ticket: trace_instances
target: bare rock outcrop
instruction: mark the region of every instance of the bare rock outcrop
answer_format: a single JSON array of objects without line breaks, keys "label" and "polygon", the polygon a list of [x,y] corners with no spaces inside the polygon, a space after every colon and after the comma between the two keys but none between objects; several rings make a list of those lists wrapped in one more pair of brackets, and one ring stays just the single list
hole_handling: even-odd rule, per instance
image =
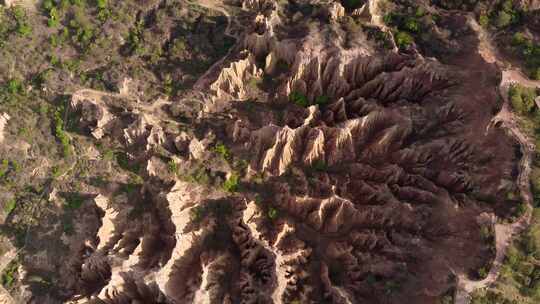
[{"label": "bare rock outcrop", "polygon": [[10,116],[6,113],[2,113],[0,116],[0,142],[1,144],[4,140],[5,134],[4,136],[4,131],[7,124],[10,118]]}]

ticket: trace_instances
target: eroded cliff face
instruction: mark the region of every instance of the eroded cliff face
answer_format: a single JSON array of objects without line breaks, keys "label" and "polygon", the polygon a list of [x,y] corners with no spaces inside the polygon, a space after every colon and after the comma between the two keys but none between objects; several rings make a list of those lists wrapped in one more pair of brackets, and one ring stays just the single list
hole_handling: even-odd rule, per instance
[{"label": "eroded cliff face", "polygon": [[[89,136],[117,142],[126,153],[129,164],[140,165],[142,181],[128,196],[114,197],[106,191],[94,194],[77,220],[76,233],[64,241],[73,255],[64,265],[65,298],[83,303],[400,303],[434,303],[454,287],[453,273],[468,273],[488,263],[493,253],[480,234],[482,212],[491,212],[505,219],[518,204],[505,198],[514,191],[518,156],[514,153],[516,143],[500,129],[488,126],[497,107],[497,68],[481,60],[474,47],[474,39],[462,41],[473,44],[444,64],[433,58],[425,58],[415,50],[398,53],[394,47],[382,49],[361,30],[352,33],[341,20],[354,14],[366,17],[368,25],[378,30],[372,0],[357,10],[348,11],[337,1],[299,1],[296,6],[262,0],[240,3],[247,25],[233,52],[218,65],[219,73],[204,75],[203,87],[188,92],[179,100],[156,101],[157,106],[140,104],[122,92],[117,94],[83,90],[72,95],[70,106],[81,114],[80,125]],[[203,173],[226,184],[239,177],[241,189],[215,186],[188,170],[203,165]],[[190,118],[194,130],[167,127],[179,117]],[[222,144],[234,155],[218,159],[215,147]],[[310,12],[300,9],[306,4],[314,4]],[[473,64],[464,64],[459,59],[468,56]]]}]

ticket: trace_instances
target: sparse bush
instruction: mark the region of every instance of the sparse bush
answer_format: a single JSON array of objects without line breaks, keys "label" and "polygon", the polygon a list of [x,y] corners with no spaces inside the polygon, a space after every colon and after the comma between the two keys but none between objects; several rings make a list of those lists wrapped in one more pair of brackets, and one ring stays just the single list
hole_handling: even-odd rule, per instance
[{"label": "sparse bush", "polygon": [[69,193],[65,195],[65,205],[64,203],[65,208],[70,209],[79,209],[82,205],[84,203],[85,199],[83,196],[78,193]]},{"label": "sparse bush", "polygon": [[490,22],[489,16],[486,14],[481,14],[479,17],[478,22],[483,28],[488,27],[488,26]]},{"label": "sparse bush", "polygon": [[21,81],[17,79],[12,79],[8,81],[6,88],[9,94],[22,94],[24,91],[23,85]]},{"label": "sparse bush", "polygon": [[64,107],[60,106],[55,110],[53,114],[54,130],[54,134],[61,144],[62,148],[63,156],[67,157],[71,155],[71,146],[69,137],[65,129],[65,123],[63,118],[64,114]]},{"label": "sparse bush", "polygon": [[511,23],[512,19],[512,16],[506,12],[504,11],[499,11],[499,12],[496,19],[495,24],[496,27],[501,28],[507,27]]},{"label": "sparse bush", "polygon": [[531,113],[536,106],[535,101],[537,94],[535,88],[526,88],[519,85],[512,85],[509,89],[509,96],[513,109],[522,115],[526,115]]},{"label": "sparse bush", "polygon": [[175,57],[182,57],[187,49],[187,47],[185,39],[183,37],[179,37],[175,39],[174,39],[173,43],[170,49],[169,50],[170,55],[174,56]]},{"label": "sparse bush", "polygon": [[28,36],[32,31],[32,27],[28,24],[25,10],[22,7],[18,6],[13,6],[12,9],[13,15],[15,19],[16,23],[16,29],[15,29],[18,34],[22,36]]},{"label": "sparse bush", "polygon": [[6,268],[2,274],[1,278],[2,284],[5,288],[11,288],[14,282],[15,282],[17,271],[19,267],[19,263],[16,261],[12,261]]},{"label": "sparse bush", "polygon": [[164,83],[163,87],[164,89],[164,93],[169,96],[173,95],[175,90],[173,80],[170,74],[166,74],[164,78]]},{"label": "sparse bush", "polygon": [[112,14],[110,9],[108,7],[108,1],[106,0],[96,0],[96,4],[98,9],[98,13],[97,18],[102,22],[104,22],[110,18]]},{"label": "sparse bush", "polygon": [[274,220],[278,218],[279,213],[277,209],[273,207],[270,207],[268,211],[268,217],[270,220]]},{"label": "sparse bush", "polygon": [[290,101],[301,107],[308,107],[312,105],[317,105],[322,106],[326,105],[329,101],[329,97],[325,95],[323,95],[316,97],[314,101],[310,102],[308,98],[303,94],[299,92],[295,91],[294,91],[290,93],[289,98]]},{"label": "sparse bush", "polygon": [[9,170],[9,161],[7,159],[3,159],[0,165],[0,179],[1,179],[5,177]]},{"label": "sparse bush", "polygon": [[397,31],[394,35],[396,43],[399,48],[406,48],[411,45],[414,41],[414,38],[409,34],[405,32],[401,31]]},{"label": "sparse bush", "polygon": [[170,160],[167,165],[168,165],[168,171],[172,174],[177,174],[178,172],[178,165],[174,160]]},{"label": "sparse bush", "polygon": [[311,165],[312,169],[316,171],[324,171],[328,170],[328,166],[324,160],[315,160]]},{"label": "sparse bush", "polygon": [[223,183],[223,189],[227,192],[233,193],[238,191],[239,189],[239,177],[236,173],[232,173],[228,179]]},{"label": "sparse bush", "polygon": [[210,185],[211,181],[208,171],[204,166],[198,166],[190,173],[184,176],[184,178],[187,182],[196,183],[204,185]]},{"label": "sparse bush", "polygon": [[4,211],[8,214],[10,214],[16,207],[16,201],[15,199],[11,199],[7,201],[4,207]]},{"label": "sparse bush", "polygon": [[295,91],[292,91],[289,96],[289,100],[299,106],[303,107],[307,107],[309,106],[309,102],[307,97],[303,94],[299,92]]},{"label": "sparse bush", "polygon": [[315,104],[319,105],[320,106],[326,105],[327,104],[329,100],[328,96],[324,95],[320,95],[322,96],[318,96],[315,100]]},{"label": "sparse bush", "polygon": [[231,155],[230,151],[228,147],[221,143],[218,143],[214,148],[214,152],[222,157],[223,159],[228,160],[230,159]]}]

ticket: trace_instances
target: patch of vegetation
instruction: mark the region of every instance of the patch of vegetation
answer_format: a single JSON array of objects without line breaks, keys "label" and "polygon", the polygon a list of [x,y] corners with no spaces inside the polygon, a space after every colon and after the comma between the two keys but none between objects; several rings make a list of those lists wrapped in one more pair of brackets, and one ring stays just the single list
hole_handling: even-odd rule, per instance
[{"label": "patch of vegetation", "polygon": [[509,89],[508,96],[510,100],[512,107],[517,113],[521,115],[525,118],[530,119],[536,121],[540,121],[540,112],[535,103],[535,99],[538,95],[536,89],[532,88],[528,88],[518,85],[512,85]]},{"label": "patch of vegetation", "polygon": [[197,166],[189,172],[184,175],[181,176],[183,176],[185,181],[199,184],[204,185],[209,185],[212,183],[211,178],[209,174],[209,170],[205,167],[201,165]]},{"label": "patch of vegetation", "polygon": [[74,192],[72,193],[66,193],[64,196],[65,202],[64,206],[68,209],[74,210],[75,209],[79,209],[82,205],[86,199],[84,196],[79,193]]},{"label": "patch of vegetation", "polygon": [[511,300],[505,297],[502,293],[496,292],[490,290],[488,291],[476,291],[476,292],[472,294],[471,303],[472,304],[495,304],[493,303],[502,304],[522,304],[516,300]]},{"label": "patch of vegetation", "polygon": [[269,207],[268,210],[267,214],[269,219],[272,220],[278,219],[279,213],[277,209],[273,207]]},{"label": "patch of vegetation", "polygon": [[137,174],[140,172],[140,165],[135,163],[131,163],[128,153],[120,151],[116,151],[118,152],[114,152],[114,159],[115,159],[118,166],[124,170]]},{"label": "patch of vegetation", "polygon": [[[482,13],[479,17],[479,23],[483,26],[491,25],[499,29],[502,29],[511,26],[519,24],[523,19],[524,12],[511,0],[500,0],[492,11]],[[484,18],[481,21],[480,18]]]},{"label": "patch of vegetation", "polygon": [[[492,289],[479,291],[473,295],[473,299],[471,303],[479,304],[490,303],[503,303],[512,304],[516,303],[525,304],[531,304],[540,302],[540,266],[538,262],[540,258],[540,209],[533,210],[533,219],[530,227],[513,244],[508,250],[498,281]],[[522,300],[519,302],[512,300],[518,297]]]},{"label": "patch of vegetation", "polygon": [[13,198],[5,202],[4,209],[4,210],[7,215],[11,214],[16,207],[17,206],[17,202],[15,198]]},{"label": "patch of vegetation", "polygon": [[167,164],[167,166],[169,173],[174,174],[178,174],[178,169],[179,171],[178,165],[175,161],[171,159]]},{"label": "patch of vegetation", "polygon": [[396,45],[400,48],[406,48],[409,46],[414,42],[414,38],[408,33],[403,31],[398,31],[394,33],[394,34]]},{"label": "patch of vegetation", "polygon": [[0,86],[0,104],[5,102],[16,105],[21,103],[25,94],[24,84],[21,80],[16,78],[12,78],[6,82],[3,86]]},{"label": "patch of vegetation", "polygon": [[214,148],[214,152],[226,160],[230,160],[231,156],[232,156],[230,151],[229,148],[222,143],[218,143]]},{"label": "patch of vegetation", "polygon": [[239,178],[238,174],[234,173],[232,173],[228,179],[224,181],[223,185],[223,189],[227,192],[232,193],[237,192],[239,189]]},{"label": "patch of vegetation", "polygon": [[316,97],[313,101],[309,101],[308,97],[301,93],[297,91],[294,91],[289,94],[289,101],[301,107],[308,107],[314,105],[324,106],[325,105],[329,102],[329,97],[325,95],[323,95]]},{"label": "patch of vegetation", "polygon": [[1,277],[2,285],[6,288],[8,289],[12,287],[15,282],[17,278],[17,271],[19,267],[19,262],[15,260],[15,261],[10,262],[10,263],[3,272]]},{"label": "patch of vegetation", "polygon": [[424,11],[422,7],[417,7],[414,13],[403,13],[391,12],[384,16],[383,21],[389,26],[396,28],[394,32],[394,37],[396,43],[399,48],[406,48],[412,44],[415,40],[413,36],[418,36],[421,32],[426,31],[428,26],[428,25],[420,19],[426,15],[425,9]]},{"label": "patch of vegetation", "polygon": [[413,45],[419,48],[421,52],[429,56],[435,56],[435,57],[454,52],[449,46],[448,39],[443,36],[438,28],[440,24],[441,16],[425,8],[425,4],[417,1],[400,1],[397,8],[395,8],[384,16],[383,20],[392,31],[395,44],[398,48],[403,50],[408,48]]},{"label": "patch of vegetation", "polygon": [[535,42],[531,39],[527,38],[524,33],[518,32],[513,35],[512,41],[512,45],[516,54],[518,54],[522,60],[524,60],[529,76],[534,79],[540,80],[540,43]]},{"label": "patch of vegetation", "polygon": [[70,156],[72,152],[71,141],[65,129],[65,124],[64,117],[66,116],[64,106],[60,106],[55,109],[53,114],[54,130],[54,134],[60,143],[62,147],[62,152],[64,157]]},{"label": "patch of vegetation", "polygon": [[11,199],[7,201],[4,207],[4,212],[5,210],[6,214],[10,214],[16,207],[16,201],[15,199]]},{"label": "patch of vegetation", "polygon": [[25,10],[20,6],[15,5],[11,9],[11,11],[16,22],[16,27],[15,29],[18,34],[22,36],[29,36],[32,32],[32,28],[29,24],[27,20],[27,16]]},{"label": "patch of vegetation", "polygon": [[295,91],[294,91],[289,94],[289,101],[290,101],[297,105],[301,107],[307,107],[309,106],[309,102],[307,96],[299,92]]},{"label": "patch of vegetation", "polygon": [[126,40],[127,40],[126,47],[127,45],[127,50],[130,55],[139,55],[143,53],[144,52],[143,43],[143,37],[144,25],[143,21],[138,21],[135,25],[130,31],[128,36]]},{"label": "patch of vegetation", "polygon": [[9,164],[9,160],[5,159],[3,159],[0,165],[0,180],[5,177],[8,172],[10,168]]}]

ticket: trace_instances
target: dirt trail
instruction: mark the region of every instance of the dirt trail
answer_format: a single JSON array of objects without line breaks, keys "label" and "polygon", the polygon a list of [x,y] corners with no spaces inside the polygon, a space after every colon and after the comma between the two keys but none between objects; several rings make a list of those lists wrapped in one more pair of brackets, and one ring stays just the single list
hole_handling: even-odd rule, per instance
[{"label": "dirt trail", "polygon": [[211,79],[210,75],[212,75],[216,69],[218,69],[230,55],[235,48],[236,43],[237,43],[241,40],[239,34],[233,34],[231,30],[233,23],[237,22],[231,16],[227,10],[222,2],[213,0],[201,0],[196,2],[196,4],[211,10],[214,10],[219,12],[225,16],[227,20],[227,26],[224,33],[228,36],[236,40],[235,45],[230,47],[226,55],[216,62],[198,79],[194,85],[194,89],[201,90],[208,86]]},{"label": "dirt trail", "polygon": [[[502,109],[492,120],[485,133],[489,132],[489,128],[499,124],[509,132],[520,144],[523,155],[519,167],[518,185],[525,203],[527,204],[527,210],[517,221],[511,224],[495,224],[494,231],[495,229],[496,255],[491,268],[486,278],[479,281],[475,281],[467,278],[466,274],[457,274],[458,278],[458,282],[455,295],[455,304],[468,304],[470,301],[470,294],[476,290],[488,287],[496,281],[498,277],[508,249],[515,237],[516,237],[527,228],[530,223],[532,214],[532,196],[529,183],[532,159],[534,155],[535,146],[531,139],[522,132],[519,127],[518,119],[510,109],[508,98],[508,91],[511,85],[516,83],[528,87],[540,87],[540,81],[533,81],[529,79],[518,70],[511,69],[507,69],[502,71],[502,77],[499,89],[500,94],[504,101]],[[506,66],[491,41],[489,34],[481,27],[477,23],[473,17],[469,16],[469,24],[477,33],[479,41],[479,52],[484,59],[488,62],[497,64],[502,67]]]},{"label": "dirt trail", "polygon": [[97,100],[106,103],[103,99],[103,97],[107,97],[125,99],[132,101],[130,104],[135,112],[146,114],[146,118],[153,124],[159,124],[160,121],[164,121],[176,125],[177,122],[169,118],[169,115],[162,110],[162,106],[169,105],[172,103],[169,99],[160,98],[150,104],[140,103],[136,96],[130,94],[128,90],[122,87],[119,93],[101,91],[90,89],[83,89],[70,93],[73,95],[78,95],[80,99],[88,98],[86,99]]}]

